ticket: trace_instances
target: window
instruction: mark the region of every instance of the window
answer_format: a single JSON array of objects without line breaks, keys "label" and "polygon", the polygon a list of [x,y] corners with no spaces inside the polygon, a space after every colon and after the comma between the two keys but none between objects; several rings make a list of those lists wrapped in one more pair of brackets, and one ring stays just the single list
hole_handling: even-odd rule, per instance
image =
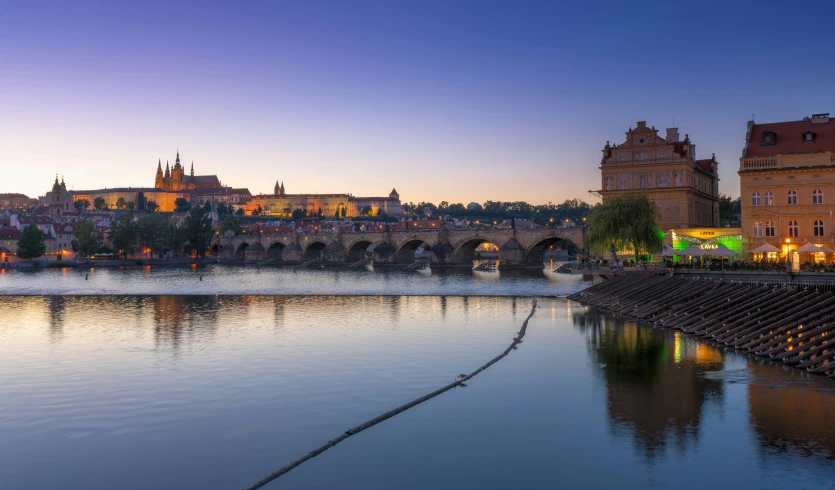
[{"label": "window", "polygon": [[772,131],[764,131],[762,137],[761,146],[772,146],[776,145],[776,134]]},{"label": "window", "polygon": [[823,237],[824,235],[824,224],[822,220],[815,220],[813,228],[814,236],[817,237]]},{"label": "window", "polygon": [[788,233],[790,237],[797,237],[798,235],[798,222],[793,220],[788,222]]},{"label": "window", "polygon": [[822,190],[818,189],[813,191],[812,195],[813,199],[813,204],[823,204],[823,195]]},{"label": "window", "polygon": [[788,192],[788,197],[787,204],[790,205],[796,205],[797,203],[797,195],[796,191],[792,190]]},{"label": "window", "polygon": [[759,192],[754,192],[752,195],[752,205],[755,206],[760,206],[761,204],[761,196]]},{"label": "window", "polygon": [[754,223],[753,236],[756,237],[762,237],[763,235],[763,227],[761,222],[756,222]]},{"label": "window", "polygon": [[775,233],[774,222],[770,221],[766,221],[765,224],[765,236],[768,237],[774,237]]},{"label": "window", "polygon": [[812,131],[808,131],[803,133],[803,142],[806,143],[810,143],[815,141],[816,134]]},{"label": "window", "polygon": [[774,204],[774,197],[773,193],[769,191],[765,193],[765,200],[764,205],[769,206],[773,206]]}]

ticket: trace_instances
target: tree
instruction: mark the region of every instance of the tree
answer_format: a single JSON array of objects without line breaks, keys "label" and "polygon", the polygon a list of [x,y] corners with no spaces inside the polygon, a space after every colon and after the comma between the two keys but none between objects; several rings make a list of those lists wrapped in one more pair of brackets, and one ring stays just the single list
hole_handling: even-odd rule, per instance
[{"label": "tree", "polygon": [[127,207],[131,213],[135,210],[135,203],[134,201],[130,201],[127,203]]},{"label": "tree", "polygon": [[74,207],[79,211],[84,211],[90,207],[90,202],[86,199],[82,199],[80,200],[76,200],[74,203]]},{"label": "tree", "polygon": [[95,253],[99,248],[96,225],[92,220],[85,219],[81,219],[77,221],[74,235],[75,239],[73,243],[75,250],[83,257],[88,257]]},{"label": "tree", "polygon": [[100,197],[96,197],[93,202],[94,208],[97,210],[101,210],[105,207],[105,202],[104,198]]},{"label": "tree", "polygon": [[155,201],[149,200],[147,201],[146,202],[146,209],[151,213],[153,213],[158,207],[157,203]]},{"label": "tree", "polygon": [[160,255],[168,250],[171,246],[171,234],[174,228],[171,226],[169,218],[161,214],[152,214],[138,222],[139,237],[143,244],[155,255]]},{"label": "tree", "polygon": [[739,222],[738,215],[741,209],[741,198],[732,199],[729,195],[723,194],[719,196],[719,204],[720,226]]},{"label": "tree", "polygon": [[659,230],[656,222],[658,211],[653,202],[644,193],[628,193],[606,199],[603,203],[595,208],[589,219],[589,225],[585,239],[590,249],[596,249],[600,254],[611,247],[622,249],[629,247],[634,249],[636,260],[640,249],[650,252],[658,252],[663,245],[663,232]]},{"label": "tree", "polygon": [[204,205],[204,209],[206,213],[211,213],[212,211],[212,207],[210,202],[208,200]]},{"label": "tree", "polygon": [[188,212],[191,208],[191,203],[187,199],[183,198],[177,198],[175,201],[175,212]]},{"label": "tree", "polygon": [[128,212],[123,214],[111,222],[109,238],[115,249],[126,259],[128,255],[133,255],[136,251],[139,235],[139,230],[132,213]]},{"label": "tree", "polygon": [[236,217],[232,215],[226,215],[223,219],[220,226],[220,234],[223,235],[229,230],[234,236],[240,235],[242,230],[240,224],[240,220]]},{"label": "tree", "polygon": [[241,207],[236,210],[234,214],[237,216],[243,216],[245,213],[245,211],[243,207]]},{"label": "tree", "polygon": [[340,211],[341,213],[341,217],[344,218],[347,216],[347,212],[346,207],[342,207]]},{"label": "tree", "polygon": [[317,216],[319,217],[323,217],[323,212],[321,207],[319,207],[317,212]]},{"label": "tree", "polygon": [[27,259],[32,259],[42,256],[46,252],[45,237],[44,233],[34,224],[28,224],[22,231],[18,239],[17,254],[20,258]]},{"label": "tree", "polygon": [[301,209],[295,209],[292,213],[292,219],[297,220],[299,220],[305,217],[307,213]]},{"label": "tree", "polygon": [[340,219],[340,208],[337,208],[335,214],[335,216],[334,217],[338,219],[339,217]]},{"label": "tree", "polygon": [[126,202],[124,198],[123,197],[119,197],[116,203],[116,208],[122,210],[120,209],[124,209],[126,205]]},{"label": "tree", "polygon": [[225,202],[221,202],[217,205],[216,209],[216,213],[217,211],[219,217],[227,214],[231,214],[231,210],[227,203]]},{"label": "tree", "polygon": [[369,216],[372,215],[372,207],[370,206],[365,206],[361,211],[361,215],[365,216]]},{"label": "tree", "polygon": [[213,236],[212,221],[210,216],[200,207],[195,207],[189,214],[184,221],[185,237],[188,242],[196,252],[198,257],[204,258],[209,248]]}]

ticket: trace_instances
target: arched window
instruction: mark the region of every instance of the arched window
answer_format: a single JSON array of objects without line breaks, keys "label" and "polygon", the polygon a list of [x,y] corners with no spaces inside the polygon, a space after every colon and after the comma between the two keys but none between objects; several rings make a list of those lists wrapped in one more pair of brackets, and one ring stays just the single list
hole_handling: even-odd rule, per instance
[{"label": "arched window", "polygon": [[764,205],[767,206],[773,206],[774,204],[774,197],[773,193],[769,191],[765,193],[764,200]]},{"label": "arched window", "polygon": [[798,222],[793,220],[788,222],[788,233],[790,237],[797,237],[798,235]]},{"label": "arched window", "polygon": [[812,195],[813,199],[813,204],[823,204],[823,195],[822,190],[818,189],[813,191]]},{"label": "arched window", "polygon": [[823,220],[815,220],[813,228],[815,238],[816,237],[823,237],[824,235],[824,224]]},{"label": "arched window", "polygon": [[796,205],[797,203],[797,195],[796,191],[792,190],[791,189],[788,193],[788,197],[787,202],[788,205]]},{"label": "arched window", "polygon": [[755,206],[760,206],[761,204],[761,196],[759,192],[754,192],[752,195],[752,205]]},{"label": "arched window", "polygon": [[753,236],[756,237],[762,237],[763,235],[763,227],[761,222],[755,222],[754,225],[753,232]]},{"label": "arched window", "polygon": [[765,236],[768,237],[774,237],[775,235],[775,231],[774,222],[770,221],[766,221],[765,224]]}]

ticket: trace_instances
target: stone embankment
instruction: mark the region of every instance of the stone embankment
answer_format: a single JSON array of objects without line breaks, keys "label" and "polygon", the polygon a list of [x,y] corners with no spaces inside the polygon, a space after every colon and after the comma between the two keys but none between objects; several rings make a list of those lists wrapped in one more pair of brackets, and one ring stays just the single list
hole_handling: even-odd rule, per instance
[{"label": "stone embankment", "polygon": [[793,287],[772,287],[644,273],[633,273],[622,275],[569,296],[570,300],[606,309],[628,317],[653,323],[661,327],[674,329],[812,372],[835,378],[835,295],[831,292],[820,293]]}]

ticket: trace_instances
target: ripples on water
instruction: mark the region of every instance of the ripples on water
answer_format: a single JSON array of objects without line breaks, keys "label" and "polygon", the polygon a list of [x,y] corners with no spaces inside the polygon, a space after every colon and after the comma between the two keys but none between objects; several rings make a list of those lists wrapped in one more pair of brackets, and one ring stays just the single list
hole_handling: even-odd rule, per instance
[{"label": "ripples on water", "polygon": [[[453,380],[458,373],[470,371],[505,348],[529,311],[531,298],[408,296],[5,296],[0,302],[0,488],[242,488],[355,425]],[[832,381],[701,343],[683,335],[627,321],[560,299],[542,299],[521,347],[469,383],[368,430],[294,470],[266,488],[422,489],[427,488],[831,488],[835,438],[830,418],[835,411]]]}]

